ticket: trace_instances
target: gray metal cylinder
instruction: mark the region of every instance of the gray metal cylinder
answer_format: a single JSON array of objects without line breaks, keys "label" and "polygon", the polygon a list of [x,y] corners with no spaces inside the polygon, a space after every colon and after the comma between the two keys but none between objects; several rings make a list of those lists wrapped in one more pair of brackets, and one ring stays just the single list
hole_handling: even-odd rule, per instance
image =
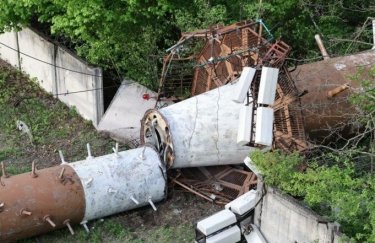
[{"label": "gray metal cylinder", "polygon": [[153,203],[163,200],[166,195],[166,175],[164,166],[155,150],[149,147],[140,148],[116,153],[95,158],[88,158],[85,160],[69,164],[75,171],[79,177],[83,185],[86,204],[85,214],[82,222],[103,217],[147,205],[154,207]]}]

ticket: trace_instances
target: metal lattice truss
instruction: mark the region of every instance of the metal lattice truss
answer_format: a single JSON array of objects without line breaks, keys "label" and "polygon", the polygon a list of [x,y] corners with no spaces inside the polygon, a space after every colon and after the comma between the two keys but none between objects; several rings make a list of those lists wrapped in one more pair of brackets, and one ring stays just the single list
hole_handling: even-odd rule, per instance
[{"label": "metal lattice truss", "polygon": [[280,68],[275,101],[273,105],[275,121],[274,126],[274,147],[289,152],[296,150],[301,151],[307,148],[298,92],[284,62],[291,49],[287,44],[280,40],[272,41],[272,36],[265,25],[261,22],[252,22],[244,21],[227,26],[217,25],[209,29],[183,33],[179,42],[167,50],[169,54],[165,57],[158,95],[159,100],[165,99],[177,102],[188,97],[200,94],[229,83],[239,78],[244,67],[252,67],[258,70],[251,89],[251,95],[256,100],[262,66]]}]

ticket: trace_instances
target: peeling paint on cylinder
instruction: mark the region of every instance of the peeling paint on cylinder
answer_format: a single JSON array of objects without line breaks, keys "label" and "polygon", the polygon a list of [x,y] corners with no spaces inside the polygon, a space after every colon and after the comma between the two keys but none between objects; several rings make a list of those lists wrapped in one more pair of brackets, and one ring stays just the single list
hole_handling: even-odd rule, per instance
[{"label": "peeling paint on cylinder", "polygon": [[[52,230],[66,227],[63,222],[69,219],[72,224],[76,224],[82,221],[85,210],[85,201],[83,189],[80,180],[72,168],[65,165],[40,170],[35,172],[37,177],[33,178],[30,173],[26,173],[6,178],[2,178],[3,185],[0,185],[0,199],[4,204],[3,209],[0,213],[0,242],[16,241],[16,240],[42,234]],[[53,227],[45,220],[47,217],[57,226]],[[63,176],[59,178],[62,168],[65,168]]]},{"label": "peeling paint on cylinder", "polygon": [[86,209],[83,222],[107,216],[143,206],[149,205],[149,200],[156,202],[163,200],[166,195],[166,179],[165,168],[156,151],[149,147],[146,147],[120,152],[119,151],[118,156],[112,154],[73,163],[69,164],[76,172],[83,183],[86,205]]},{"label": "peeling paint on cylinder", "polygon": [[236,142],[237,138],[239,113],[241,108],[244,104],[232,101],[236,91],[238,83],[225,85],[221,87],[158,110],[151,110],[146,113],[142,121],[141,136],[141,142],[154,144],[158,151],[164,155],[165,161],[169,167],[177,168],[188,167],[217,165],[234,164],[238,164],[252,151],[256,149],[251,147],[238,145]]}]

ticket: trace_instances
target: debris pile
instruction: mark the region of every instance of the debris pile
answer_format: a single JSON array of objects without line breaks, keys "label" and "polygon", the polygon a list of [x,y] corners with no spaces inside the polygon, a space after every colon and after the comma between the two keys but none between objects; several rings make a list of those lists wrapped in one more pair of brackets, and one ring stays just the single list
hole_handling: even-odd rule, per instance
[{"label": "debris pile", "polygon": [[[324,94],[319,90],[318,95],[301,101],[301,97],[312,90],[312,82],[301,82],[296,86],[285,61],[291,49],[288,45],[280,40],[273,41],[273,37],[262,21],[254,22],[243,21],[229,26],[215,26],[206,30],[184,33],[178,43],[169,49],[169,54],[165,57],[156,106],[163,108],[147,110],[142,120],[140,134],[141,148],[120,152],[116,146],[114,153],[93,159],[88,145],[88,159],[67,164],[61,154],[62,165],[38,171],[33,164],[32,172],[9,177],[3,164],[0,185],[0,239],[5,242],[44,233],[57,228],[67,227],[74,234],[71,225],[81,223],[85,228],[88,221],[147,205],[156,210],[154,203],[165,198],[167,181],[179,186],[212,202],[226,204],[243,194],[250,195],[257,182],[256,174],[238,165],[253,151],[260,150],[280,149],[288,153],[294,151],[302,152],[308,148],[303,117],[306,113],[306,104],[314,105],[314,112],[322,112],[331,103],[338,104],[336,99],[352,86],[339,82],[324,89]],[[230,219],[226,225],[236,239],[241,233],[235,225],[242,214],[232,210],[225,211]],[[199,228],[206,238],[214,231],[208,232],[202,224]],[[308,76],[317,77],[322,74],[318,72],[312,75],[305,71],[302,81]],[[159,105],[167,100],[177,102],[166,107]],[[334,123],[338,121],[322,115],[322,125],[326,118]],[[329,115],[334,115],[337,110],[331,109]],[[322,99],[325,103],[324,107],[319,106]],[[336,69],[343,68],[340,64]]]},{"label": "debris pile", "polygon": [[[273,105],[275,122],[274,134],[275,138],[273,147],[288,152],[305,150],[307,147],[300,102],[300,94],[291,77],[285,61],[291,50],[290,46],[280,40],[273,41],[273,36],[262,21],[254,22],[243,21],[227,26],[218,25],[209,29],[183,33],[181,39],[172,47],[167,50],[171,53],[164,57],[164,61],[158,96],[158,100],[174,99],[178,101],[184,98],[179,94],[189,92],[192,97],[224,85],[231,83],[239,78],[244,67],[252,67],[257,70],[249,96],[253,97],[255,110],[257,106],[258,88],[260,84],[261,71],[262,67],[271,67],[278,68],[280,72],[277,84],[275,101]],[[182,61],[186,65],[181,65]]]}]

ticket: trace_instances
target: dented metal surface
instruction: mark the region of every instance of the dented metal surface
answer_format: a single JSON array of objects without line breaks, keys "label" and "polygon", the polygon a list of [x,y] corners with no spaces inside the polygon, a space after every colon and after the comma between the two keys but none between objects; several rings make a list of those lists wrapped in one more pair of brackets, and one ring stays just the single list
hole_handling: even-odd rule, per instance
[{"label": "dented metal surface", "polygon": [[41,170],[37,170],[32,173],[26,173],[6,178],[2,176],[2,185],[0,185],[0,203],[2,206],[0,212],[0,241],[5,242],[30,237],[39,234],[45,233],[55,229],[66,227],[65,220],[69,220],[71,224],[76,224],[82,221],[85,211],[85,202],[84,191],[80,179],[72,168],[66,165],[62,165]]}]

